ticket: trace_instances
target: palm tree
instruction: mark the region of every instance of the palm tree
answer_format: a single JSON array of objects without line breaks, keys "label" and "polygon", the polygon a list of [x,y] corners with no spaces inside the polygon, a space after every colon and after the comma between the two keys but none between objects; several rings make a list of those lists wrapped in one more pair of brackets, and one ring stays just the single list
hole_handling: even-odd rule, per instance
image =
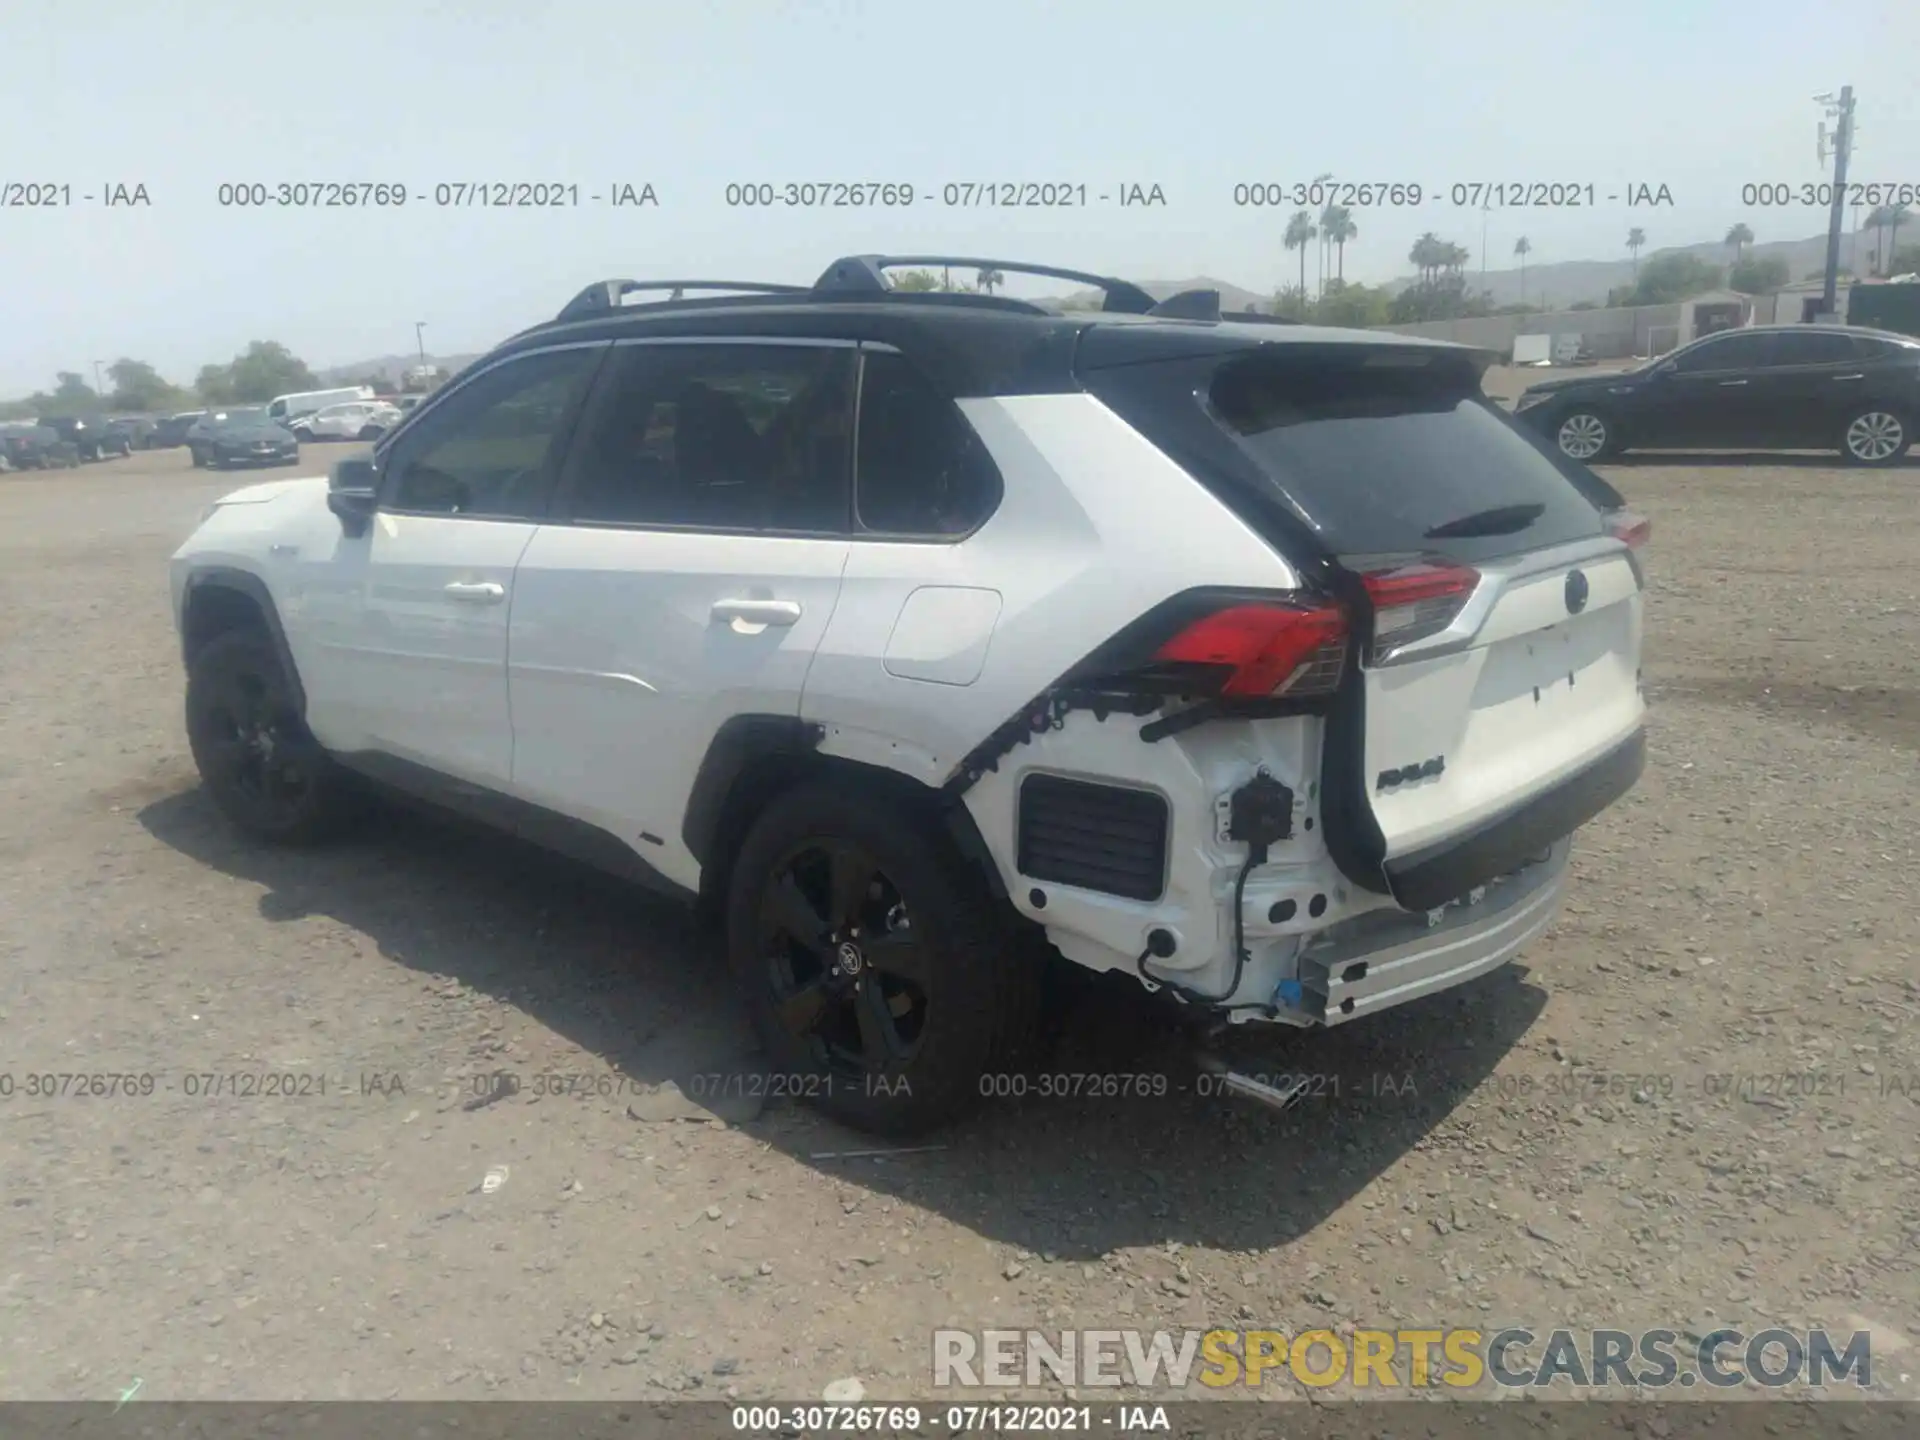
[{"label": "palm tree", "polygon": [[979,271],[976,277],[977,287],[983,292],[989,295],[993,294],[996,288],[1004,283],[1004,274],[996,269],[988,268]]},{"label": "palm tree", "polygon": [[1329,206],[1323,215],[1321,223],[1322,235],[1335,245],[1337,252],[1337,279],[1344,285],[1344,245],[1358,236],[1357,224],[1352,220],[1350,208],[1342,206]]},{"label": "palm tree", "polygon": [[1513,252],[1520,262],[1520,304],[1525,305],[1526,258],[1531,252],[1532,248],[1528,239],[1522,235],[1515,243]]},{"label": "palm tree", "polygon": [[1885,219],[1886,241],[1883,249],[1886,265],[1886,274],[1893,275],[1897,263],[1899,227],[1906,221],[1912,218],[1912,211],[1906,203],[1887,207]]},{"label": "palm tree", "polygon": [[1444,262],[1447,246],[1431,231],[1422,234],[1415,242],[1408,255],[1409,261],[1414,264],[1419,272],[1422,283],[1430,283],[1438,270]]},{"label": "palm tree", "polygon": [[1300,254],[1300,287],[1302,316],[1305,312],[1305,250],[1318,234],[1311,213],[1305,210],[1299,210],[1291,217],[1283,238],[1284,247],[1288,250],[1298,250]]},{"label": "palm tree", "polygon": [[1744,248],[1754,242],[1754,234],[1745,223],[1737,223],[1728,231],[1723,243],[1733,250],[1736,262],[1744,257]]},{"label": "palm tree", "polygon": [[1645,231],[1639,227],[1633,227],[1629,233],[1626,243],[1633,258],[1633,275],[1637,282],[1637,261],[1639,251],[1646,243]]}]

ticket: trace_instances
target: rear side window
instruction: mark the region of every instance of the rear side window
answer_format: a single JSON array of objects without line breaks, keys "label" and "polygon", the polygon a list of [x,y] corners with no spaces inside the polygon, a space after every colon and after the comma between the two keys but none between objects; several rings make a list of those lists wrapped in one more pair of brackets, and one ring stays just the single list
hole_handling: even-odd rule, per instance
[{"label": "rear side window", "polygon": [[1286,347],[1228,363],[1215,375],[1208,397],[1214,418],[1337,555],[1354,556],[1429,552],[1468,562],[1600,535],[1598,506],[1613,494],[1597,477],[1571,475],[1482,396],[1476,374],[1447,356],[1346,347],[1296,352]]},{"label": "rear side window", "polygon": [[863,361],[856,456],[855,512],[861,530],[885,535],[936,537],[965,535],[981,524],[999,503],[1002,488],[999,473],[984,445],[959,409],[900,355],[870,351]]},{"label": "rear side window", "polygon": [[692,343],[617,347],[568,461],[564,507],[576,524],[682,527],[699,530],[845,534],[848,518],[854,353],[845,347]]},{"label": "rear side window", "polygon": [[1804,332],[1779,336],[1776,341],[1775,364],[1789,366],[1851,363],[1859,357],[1858,343],[1854,337],[1836,331],[1811,328]]}]

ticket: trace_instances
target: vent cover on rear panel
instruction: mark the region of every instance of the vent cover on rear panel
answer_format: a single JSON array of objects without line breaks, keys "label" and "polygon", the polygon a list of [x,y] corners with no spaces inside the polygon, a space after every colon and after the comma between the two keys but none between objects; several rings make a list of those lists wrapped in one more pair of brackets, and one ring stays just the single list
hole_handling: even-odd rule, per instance
[{"label": "vent cover on rear panel", "polygon": [[1164,797],[1151,792],[1044,775],[1030,775],[1022,782],[1017,825],[1017,868],[1023,876],[1138,900],[1157,900],[1164,891],[1169,813]]}]

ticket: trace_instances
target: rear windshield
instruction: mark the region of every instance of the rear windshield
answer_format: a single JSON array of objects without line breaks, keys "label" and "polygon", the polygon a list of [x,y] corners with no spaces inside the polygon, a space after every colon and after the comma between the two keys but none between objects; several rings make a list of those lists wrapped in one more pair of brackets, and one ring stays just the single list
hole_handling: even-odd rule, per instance
[{"label": "rear windshield", "polygon": [[1619,501],[1608,485],[1582,468],[1557,460],[1482,397],[1476,372],[1446,353],[1341,346],[1295,353],[1292,346],[1229,362],[1216,373],[1207,397],[1214,419],[1321,534],[1329,549],[1340,555],[1434,552],[1469,562],[1600,535],[1599,509]]}]

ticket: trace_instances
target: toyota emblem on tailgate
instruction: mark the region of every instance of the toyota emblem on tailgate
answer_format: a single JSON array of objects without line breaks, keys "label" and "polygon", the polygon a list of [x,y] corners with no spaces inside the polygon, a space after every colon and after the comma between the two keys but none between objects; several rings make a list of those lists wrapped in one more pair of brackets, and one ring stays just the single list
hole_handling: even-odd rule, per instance
[{"label": "toyota emblem on tailgate", "polygon": [[1567,573],[1564,594],[1566,607],[1569,614],[1577,614],[1585,608],[1590,594],[1590,584],[1582,570],[1575,569]]}]

